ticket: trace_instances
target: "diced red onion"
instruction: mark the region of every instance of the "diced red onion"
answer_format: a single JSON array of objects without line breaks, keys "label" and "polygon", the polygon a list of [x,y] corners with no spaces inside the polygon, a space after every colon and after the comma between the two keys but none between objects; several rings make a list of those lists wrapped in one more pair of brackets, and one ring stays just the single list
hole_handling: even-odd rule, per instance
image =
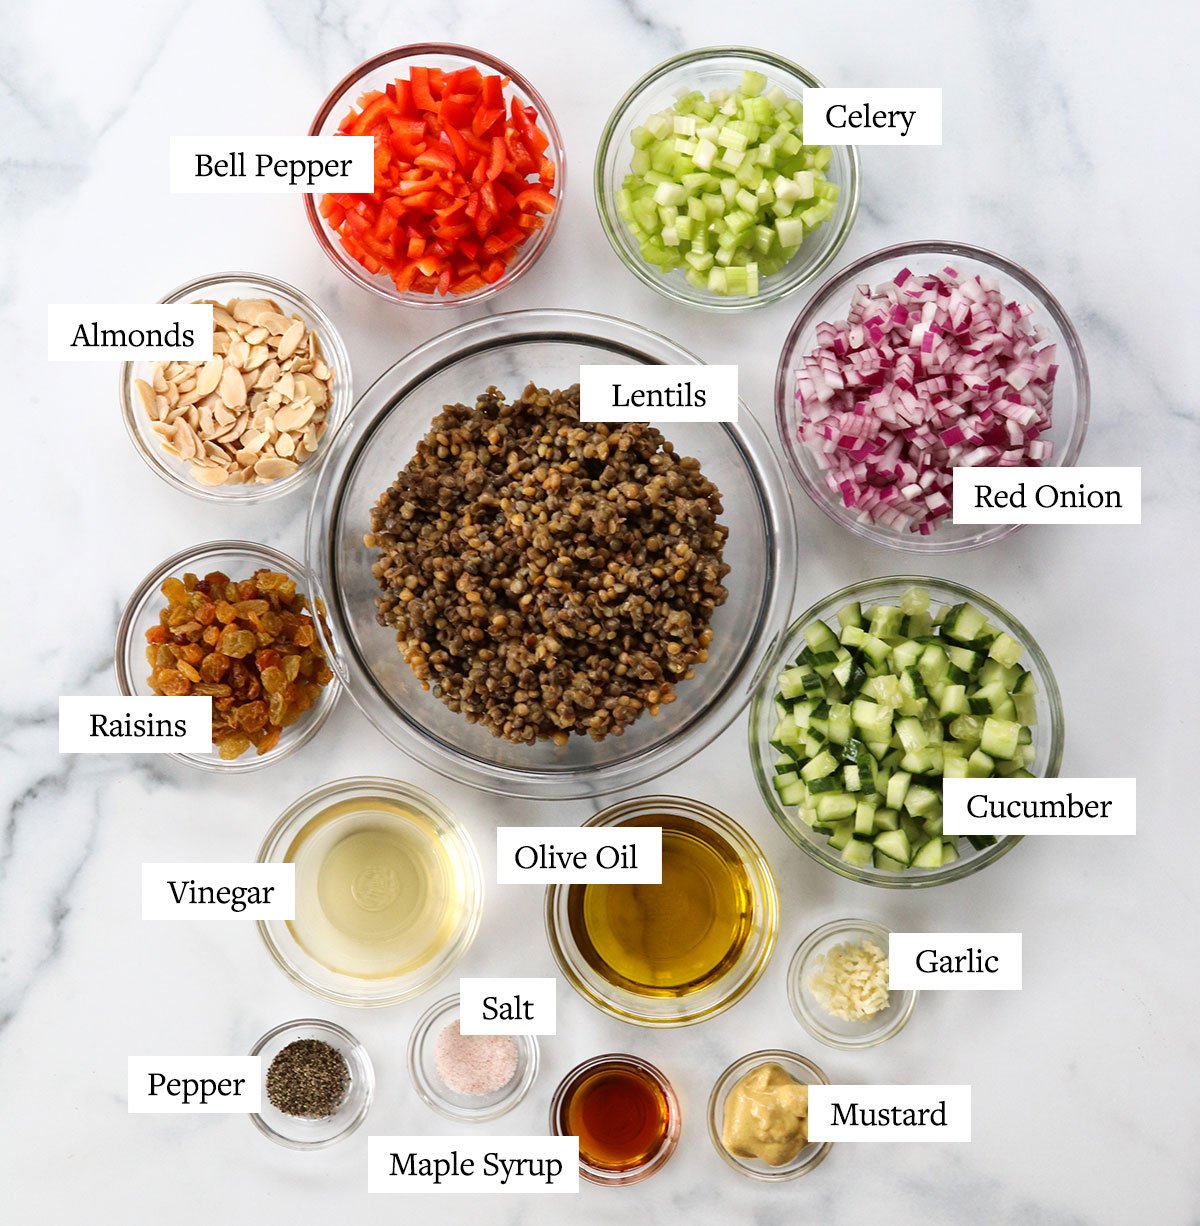
[{"label": "diced red onion", "polygon": [[1051,426],[1053,387],[1058,372],[1055,349],[1030,322],[1033,306],[1006,300],[993,281],[977,276],[963,278],[950,268],[918,278],[906,267],[876,289],[857,285],[845,319],[816,325],[817,348],[802,358],[794,377],[801,440],[814,454],[829,487],[862,520],[928,536],[952,510],[952,469],[956,466],[1036,466],[1052,460],[1054,444],[1043,436]]}]

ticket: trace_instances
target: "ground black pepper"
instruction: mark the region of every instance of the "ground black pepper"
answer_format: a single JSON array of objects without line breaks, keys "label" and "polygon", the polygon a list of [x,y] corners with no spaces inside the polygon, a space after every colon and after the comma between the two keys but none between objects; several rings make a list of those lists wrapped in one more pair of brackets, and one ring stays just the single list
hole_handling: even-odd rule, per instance
[{"label": "ground black pepper", "polygon": [[601,424],[579,422],[579,387],[550,391],[531,385],[512,403],[491,387],[472,406],[446,405],[397,479],[373,507],[366,545],[380,552],[372,569],[383,594],[377,598],[378,621],[397,630],[398,647],[422,684],[456,712],[517,744],[548,738],[563,745],[574,732],[600,740],[675,699],[675,688],[707,657],[712,612],[727,599],[720,493],[693,458],[679,456],[662,434],[645,423]]},{"label": "ground black pepper", "polygon": [[313,1039],[300,1039],[290,1043],[279,1051],[269,1066],[266,1079],[267,1096],[272,1105],[286,1115],[311,1119],[323,1119],[333,1115],[344,1102],[349,1090],[350,1074],[344,1057],[337,1049],[324,1041]]}]

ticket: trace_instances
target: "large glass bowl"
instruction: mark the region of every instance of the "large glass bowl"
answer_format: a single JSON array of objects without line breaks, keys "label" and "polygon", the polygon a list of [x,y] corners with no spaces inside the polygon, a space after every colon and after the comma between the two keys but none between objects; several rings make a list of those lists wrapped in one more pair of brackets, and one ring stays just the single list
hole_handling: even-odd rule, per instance
[{"label": "large glass bowl", "polygon": [[[643,796],[613,804],[584,824],[588,827],[658,826],[679,828],[681,822],[697,822],[736,856],[745,874],[750,898],[750,929],[738,953],[718,979],[677,996],[648,989],[640,991],[615,983],[597,970],[586,957],[571,923],[571,909],[583,885],[548,885],[544,907],[548,944],[565,979],[584,1000],[604,1013],[635,1025],[666,1028],[687,1026],[715,1017],[743,999],[759,980],[774,951],[779,923],[779,896],[770,865],[754,839],[728,816],[700,801],[676,796]],[[646,886],[645,907],[652,911],[654,890],[664,887]]]},{"label": "large glass bowl", "polygon": [[1035,777],[1056,778],[1061,765],[1064,741],[1064,720],[1060,692],[1049,662],[1029,631],[1010,613],[981,593],[950,581],[921,576],[903,575],[870,579],[845,587],[809,608],[789,626],[777,648],[763,662],[751,705],[749,721],[749,750],[762,800],[786,834],[815,860],[843,877],[877,886],[904,889],[934,886],[965,878],[995,862],[1014,848],[1022,836],[1006,836],[984,849],[974,849],[964,837],[957,840],[960,859],[935,869],[907,868],[903,873],[846,863],[823,835],[813,831],[792,807],[781,805],[773,783],[777,752],[769,743],[778,717],[774,703],[779,673],[806,646],[802,631],[817,618],[829,622],[843,605],[857,600],[863,604],[894,602],[909,588],[918,587],[930,592],[931,607],[967,601],[984,613],[988,619],[1026,648],[1020,664],[1032,671],[1037,682],[1036,705],[1037,723],[1033,730],[1036,758],[1028,768]]},{"label": "large glass bowl", "polygon": [[140,456],[159,477],[176,489],[211,502],[230,504],[255,504],[290,493],[303,484],[322,466],[334,429],[349,411],[353,401],[351,362],[340,334],[324,311],[302,291],[278,279],[255,273],[223,272],[192,280],[166,294],[159,302],[166,304],[184,304],[205,301],[225,303],[233,299],[264,298],[274,300],[285,314],[300,317],[319,340],[323,358],[332,373],[331,397],[318,447],[291,475],[265,483],[204,486],[191,477],[191,464],[167,453],[135,386],[137,378],[151,382],[157,361],[127,361],[121,365],[120,388],[123,418],[128,434]]},{"label": "large glass bowl", "polygon": [[776,422],[793,474],[805,492],[828,517],[874,544],[927,554],[959,552],[989,544],[1016,532],[1018,524],[955,525],[946,516],[929,536],[862,520],[829,485],[814,453],[800,438],[794,372],[799,359],[813,351],[820,322],[845,320],[856,285],[875,286],[894,277],[904,266],[919,275],[952,267],[965,276],[980,275],[997,283],[1008,299],[1034,306],[1030,322],[1041,327],[1047,340],[1057,345],[1058,373],[1054,384],[1053,423],[1046,436],[1054,443],[1053,466],[1072,466],[1078,461],[1089,419],[1090,391],[1088,369],[1080,338],[1062,306],[1044,285],[1020,265],[988,250],[944,239],[905,242],[874,251],[837,272],[816,291],[795,322],[782,348],[775,383]]},{"label": "large glass bowl", "polygon": [[697,665],[695,677],[678,685],[676,701],[604,741],[575,736],[566,744],[513,745],[455,713],[422,687],[397,648],[394,630],[376,624],[374,553],[363,545],[371,507],[394,480],[445,403],[472,403],[492,383],[516,397],[530,380],[554,389],[578,382],[580,364],[693,363],[696,357],[654,333],[622,321],[583,312],[544,310],[493,316],[465,324],[418,348],[386,372],[364,395],[340,430],[314,493],[307,531],[307,563],[316,590],[326,602],[332,659],[358,705],[376,727],[414,758],[451,778],[496,793],[551,799],[603,794],[636,784],[682,763],[709,743],[738,715],[748,701],[755,667],[790,608],[797,573],[794,516],[775,448],[742,405],[738,424],[666,423],[661,428],[680,454],[694,456],[720,490],[729,537],[726,548],[728,601],[715,611],[707,662]]},{"label": "large glass bowl", "polygon": [[544,99],[520,73],[499,59],[473,48],[452,44],[422,43],[397,47],[375,56],[348,73],[331,91],[321,105],[309,129],[310,136],[334,136],[343,119],[364,93],[383,89],[418,65],[450,71],[473,67],[486,75],[498,75],[507,80],[503,94],[507,108],[514,97],[537,112],[539,126],[550,141],[544,155],[556,165],[553,193],[558,203],[539,229],[527,238],[499,280],[467,293],[441,295],[400,290],[386,273],[373,274],[344,250],[339,237],[319,212],[319,199],[312,193],[304,195],[305,214],[323,251],[346,276],[359,285],[385,299],[408,306],[439,308],[478,302],[511,285],[529,270],[550,242],[563,207],[566,178],[565,154],[559,129]]},{"label": "large glass bowl", "polygon": [[765,74],[769,87],[780,86],[789,97],[803,99],[806,89],[822,86],[820,81],[805,69],[772,52],[748,47],[729,46],[698,49],[680,54],[656,66],[634,83],[618,102],[606,124],[597,149],[594,173],[595,202],[607,239],[628,269],[639,279],[669,299],[692,306],[723,311],[747,310],[780,300],[815,278],[836,258],[854,225],[859,203],[859,157],[855,146],[832,146],[832,161],[826,174],[840,189],[835,214],[804,240],[797,256],[778,272],[760,279],[759,293],[751,297],[719,294],[690,285],[681,270],[663,271],[642,259],[638,243],[618,213],[616,199],[629,168],[633,148],[629,135],[651,115],[671,107],[680,93],[696,89],[708,94],[714,89],[738,87],[744,71],[751,70]]}]

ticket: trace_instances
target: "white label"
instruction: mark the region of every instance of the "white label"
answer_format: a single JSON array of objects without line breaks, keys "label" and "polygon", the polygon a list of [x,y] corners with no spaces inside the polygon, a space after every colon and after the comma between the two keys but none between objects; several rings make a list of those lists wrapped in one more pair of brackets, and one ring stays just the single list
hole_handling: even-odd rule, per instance
[{"label": "white label", "polygon": [[953,469],[953,523],[958,524],[1039,524],[1096,525],[1141,524],[1141,467],[1059,467],[1041,468],[1011,467],[957,467]]},{"label": "white label", "polygon": [[466,1035],[556,1035],[556,978],[467,978],[460,979],[460,1032]]},{"label": "white label", "polygon": [[422,1136],[369,1136],[367,1146],[368,1168],[367,1190],[371,1193],[576,1193],[579,1189],[577,1137],[517,1136],[488,1137]]},{"label": "white label", "polygon": [[804,95],[803,137],[806,145],[942,145],[942,88],[806,88]]},{"label": "white label", "polygon": [[128,1058],[128,1100],[130,1113],[199,1113],[210,1114],[256,1112],[260,1111],[263,1076],[262,1061],[257,1057],[132,1057]]},{"label": "white label", "polygon": [[170,191],[177,193],[242,193],[293,194],[332,192],[367,193],[374,191],[374,138],[369,136],[224,135],[216,136],[172,136],[170,143]]},{"label": "white label", "polygon": [[586,422],[736,422],[738,418],[738,367],[734,365],[633,365],[580,365],[580,420]]},{"label": "white label", "polygon": [[967,1085],[832,1085],[814,1084],[809,1087],[808,1135],[810,1140],[820,1142],[969,1142],[971,1138],[971,1087]]},{"label": "white label", "polygon": [[164,696],[142,697],[108,696],[61,696],[59,700],[59,753],[211,753],[213,749],[212,734],[212,699],[208,696]]},{"label": "white label", "polygon": [[295,864],[221,863],[143,863],[142,868],[142,919],[147,920],[291,920],[295,918]]},{"label": "white label", "polygon": [[47,309],[47,350],[49,361],[206,361],[213,356],[213,307],[205,304],[50,304]]},{"label": "white label", "polygon": [[661,880],[661,827],[524,827],[502,826],[497,828],[497,884],[518,884],[589,883],[616,882],[660,884]]},{"label": "white label", "polygon": [[889,989],[894,990],[1020,990],[1022,986],[1022,933],[892,932],[888,939]]},{"label": "white label", "polygon": [[1136,831],[1136,779],[1128,778],[980,779],[943,779],[943,832],[949,835],[1134,835]]}]

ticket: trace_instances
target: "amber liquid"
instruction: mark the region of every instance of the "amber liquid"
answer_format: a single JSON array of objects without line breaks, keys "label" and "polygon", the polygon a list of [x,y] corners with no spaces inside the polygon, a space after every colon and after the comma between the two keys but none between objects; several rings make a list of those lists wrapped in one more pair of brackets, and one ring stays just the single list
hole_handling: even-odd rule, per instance
[{"label": "amber liquid", "polygon": [[565,1133],[578,1137],[581,1162],[604,1171],[621,1172],[641,1167],[658,1153],[667,1137],[671,1123],[669,1103],[661,1087],[650,1075],[637,1067],[621,1063],[614,1063],[596,1068],[585,1074],[567,1093],[562,1109]]},{"label": "amber liquid", "polygon": [[755,916],[751,881],[740,855],[719,833],[687,816],[644,815],[621,824],[662,827],[662,884],[610,883],[570,886],[567,901],[568,924],[581,955],[597,973],[614,985],[642,996],[679,997],[705,988],[723,977],[737,962],[752,933]]}]

